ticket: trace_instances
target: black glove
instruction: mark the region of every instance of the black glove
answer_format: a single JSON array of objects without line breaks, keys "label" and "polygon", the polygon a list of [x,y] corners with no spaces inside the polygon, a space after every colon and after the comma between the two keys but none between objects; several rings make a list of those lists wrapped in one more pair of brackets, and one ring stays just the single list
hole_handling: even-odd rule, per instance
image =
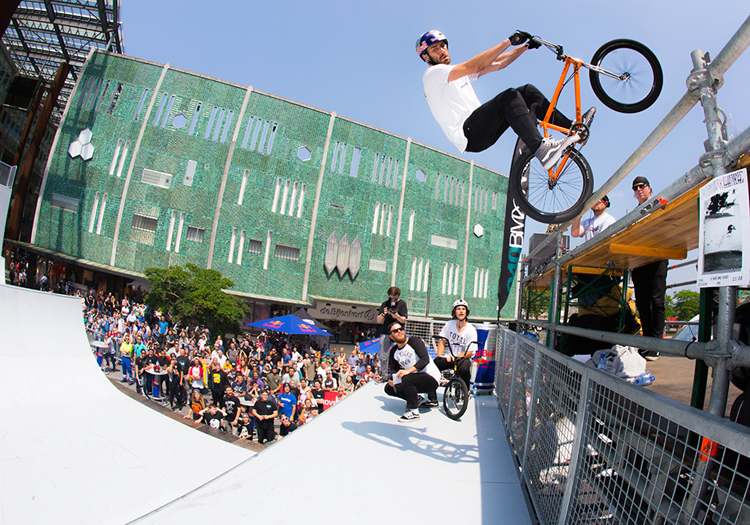
[{"label": "black glove", "polygon": [[541,47],[541,43],[532,37],[526,43],[526,47],[529,49],[537,49]]},{"label": "black glove", "polygon": [[528,33],[523,31],[517,30],[508,38],[512,46],[516,46],[522,44],[528,40],[532,36]]}]

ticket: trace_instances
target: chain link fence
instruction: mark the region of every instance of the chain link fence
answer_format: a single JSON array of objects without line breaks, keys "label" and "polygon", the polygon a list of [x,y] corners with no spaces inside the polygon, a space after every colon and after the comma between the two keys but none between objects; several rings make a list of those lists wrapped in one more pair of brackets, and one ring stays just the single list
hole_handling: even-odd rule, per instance
[{"label": "chain link fence", "polygon": [[610,523],[615,524],[750,524],[750,432],[747,428],[719,418],[633,385],[553,351],[502,326],[498,330],[495,376],[496,392],[522,482],[528,491],[537,519],[544,524]]}]

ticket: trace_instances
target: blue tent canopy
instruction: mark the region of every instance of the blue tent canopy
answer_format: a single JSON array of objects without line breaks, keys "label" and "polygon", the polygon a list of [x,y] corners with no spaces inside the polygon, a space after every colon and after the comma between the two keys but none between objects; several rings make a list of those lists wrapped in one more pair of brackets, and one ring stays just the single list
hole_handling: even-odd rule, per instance
[{"label": "blue tent canopy", "polygon": [[331,334],[323,330],[317,328],[313,325],[293,315],[286,315],[244,325],[243,328],[252,327],[266,329],[288,334],[320,335],[325,336],[330,336]]}]

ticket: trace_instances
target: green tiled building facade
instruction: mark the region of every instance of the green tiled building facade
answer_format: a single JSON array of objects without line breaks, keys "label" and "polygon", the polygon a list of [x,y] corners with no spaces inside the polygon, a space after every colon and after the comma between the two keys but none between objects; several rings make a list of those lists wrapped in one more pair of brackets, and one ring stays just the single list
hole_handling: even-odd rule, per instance
[{"label": "green tiled building facade", "polygon": [[[245,87],[129,57],[95,51],[90,56],[64,114],[45,173],[33,226],[32,245],[97,266],[138,275],[148,267],[190,263],[218,270],[235,282],[234,292],[248,297],[315,307],[316,302],[366,306],[382,302],[390,285],[399,286],[414,315],[446,316],[454,299],[463,296],[471,303],[472,318],[494,320],[497,316],[497,292],[508,177],[458,158],[336,115]],[[502,318],[514,318],[514,294],[500,312]]]}]

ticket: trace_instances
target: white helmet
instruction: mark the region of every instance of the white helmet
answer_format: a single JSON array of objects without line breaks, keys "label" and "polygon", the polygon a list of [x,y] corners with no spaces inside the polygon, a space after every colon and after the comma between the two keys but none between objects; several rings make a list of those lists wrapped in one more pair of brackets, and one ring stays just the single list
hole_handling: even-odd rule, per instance
[{"label": "white helmet", "polygon": [[455,311],[458,306],[462,306],[466,308],[467,315],[467,319],[470,313],[469,305],[468,304],[465,300],[461,299],[457,299],[453,304],[452,309],[452,317],[456,319],[455,312]]}]

